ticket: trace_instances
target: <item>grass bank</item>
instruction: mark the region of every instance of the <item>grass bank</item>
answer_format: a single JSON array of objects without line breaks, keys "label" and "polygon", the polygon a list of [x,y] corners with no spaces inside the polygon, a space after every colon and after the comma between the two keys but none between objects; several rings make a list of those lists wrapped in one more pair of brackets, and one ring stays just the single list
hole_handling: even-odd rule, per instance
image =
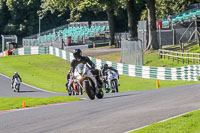
[{"label": "grass bank", "polygon": [[81,100],[81,99],[73,97],[67,97],[69,96],[63,97],[65,96],[60,96],[58,97],[39,98],[4,98],[0,97],[0,109],[1,111],[4,110],[17,109],[22,108],[23,103],[25,100],[26,106],[27,107],[32,107],[40,105],[45,105],[55,103],[69,102]]},{"label": "grass bank", "polygon": [[[68,71],[70,67],[69,62],[66,61],[54,56],[50,55],[32,55],[30,56],[15,56],[1,57],[0,60],[0,73],[2,73],[11,77],[14,73],[16,71],[19,73],[22,78],[23,82],[25,82],[34,86],[47,90],[57,92],[66,92],[65,87],[66,76]],[[155,89],[156,87],[156,80],[154,79],[144,79],[125,76],[120,76],[119,84],[120,83],[119,91],[122,92],[140,90],[151,89]],[[161,89],[162,88],[192,84],[198,83],[200,82],[190,81],[174,81],[160,80]]]},{"label": "grass bank", "polygon": [[199,110],[192,112],[176,118],[170,120],[164,121],[166,122],[155,123],[149,126],[139,130],[134,131],[131,133],[199,133],[200,131],[200,110]]}]

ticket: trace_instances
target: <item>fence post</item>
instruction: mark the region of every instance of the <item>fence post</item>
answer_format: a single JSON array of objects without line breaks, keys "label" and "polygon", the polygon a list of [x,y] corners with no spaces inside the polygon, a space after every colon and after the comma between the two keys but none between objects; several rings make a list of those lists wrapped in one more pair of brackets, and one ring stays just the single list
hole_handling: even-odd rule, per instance
[{"label": "fence post", "polygon": [[177,64],[179,64],[178,52],[177,55]]},{"label": "fence post", "polygon": [[200,54],[198,52],[199,61],[199,65],[200,63]]},{"label": "fence post", "polygon": [[189,54],[187,54],[187,64],[189,64]]},{"label": "fence post", "polygon": [[164,56],[163,54],[165,60],[165,51],[163,51]]},{"label": "fence post", "polygon": [[182,55],[182,64],[184,64],[183,52]]},{"label": "fence post", "polygon": [[192,53],[193,60],[193,64],[195,64],[194,59],[194,53]]},{"label": "fence post", "polygon": [[168,61],[169,59],[169,55],[167,53]]}]

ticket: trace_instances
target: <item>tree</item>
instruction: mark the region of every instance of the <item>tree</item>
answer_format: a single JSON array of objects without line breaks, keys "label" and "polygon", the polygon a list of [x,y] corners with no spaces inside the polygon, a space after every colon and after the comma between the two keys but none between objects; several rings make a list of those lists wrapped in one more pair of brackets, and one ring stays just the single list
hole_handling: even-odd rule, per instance
[{"label": "tree", "polygon": [[66,9],[70,9],[70,19],[67,20],[72,21],[78,21],[81,17],[81,13],[87,10],[89,10],[95,12],[106,11],[109,23],[110,31],[110,39],[111,37],[110,43],[113,44],[114,44],[115,26],[115,20],[114,22],[115,15],[120,6],[120,4],[119,0],[108,0],[110,1],[104,0],[76,0],[72,1],[68,0],[53,0],[45,1],[47,0],[42,0],[42,6],[41,6],[43,10],[42,11],[44,15],[49,9],[52,13],[56,10],[58,10],[62,13],[66,12]]},{"label": "tree", "polygon": [[171,1],[165,0],[156,0],[156,14],[157,18],[161,18],[168,17],[170,15],[177,14],[186,10],[188,6],[192,3],[192,0],[169,0]]},{"label": "tree", "polygon": [[0,0],[0,15],[1,13],[0,18],[0,32],[1,34],[5,34],[4,30],[5,28],[6,23],[7,25],[9,18],[10,20],[10,12],[8,11],[8,7],[6,5],[6,0]]},{"label": "tree", "polygon": [[[156,6],[155,4],[156,10],[156,18],[159,19],[166,17],[168,17],[170,15],[174,15],[182,12],[186,10],[187,10],[188,6],[193,3],[197,3],[200,2],[200,0],[156,0]],[[141,20],[145,20],[147,17],[147,9],[145,9],[142,11]]]},{"label": "tree", "polygon": [[153,48],[155,50],[159,49],[159,45],[157,39],[156,25],[156,21],[155,6],[155,0],[146,0],[147,4],[148,18],[148,28],[149,36],[147,49],[149,49]]},{"label": "tree", "polygon": [[132,39],[137,36],[137,29],[136,31],[137,27],[137,12],[135,8],[135,0],[126,0],[127,11],[128,19],[128,26],[130,37],[130,39]]}]

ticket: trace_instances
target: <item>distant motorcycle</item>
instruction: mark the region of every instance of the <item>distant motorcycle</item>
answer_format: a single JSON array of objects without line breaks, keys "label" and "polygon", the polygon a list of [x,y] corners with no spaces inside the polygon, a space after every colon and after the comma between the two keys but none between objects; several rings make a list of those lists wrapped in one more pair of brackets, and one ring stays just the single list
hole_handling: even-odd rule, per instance
[{"label": "distant motorcycle", "polygon": [[93,100],[95,99],[95,94],[96,96],[96,97],[100,99],[103,98],[104,95],[102,89],[95,88],[95,84],[94,80],[96,80],[95,77],[96,76],[92,74],[91,70],[89,70],[88,66],[85,64],[80,63],[80,64],[77,65],[74,72],[74,78],[76,82],[76,79],[78,84],[84,91],[85,89],[85,91],[90,99]]},{"label": "distant motorcycle", "polygon": [[107,76],[103,76],[103,82],[104,80],[103,85],[106,93],[112,92],[115,93],[113,92],[118,92],[118,85],[119,87],[118,81],[119,77],[118,73],[117,73],[114,71],[110,69],[109,69],[105,71],[106,75]]},{"label": "distant motorcycle", "polygon": [[17,92],[15,91],[19,92],[20,88],[20,83],[22,82],[18,79],[16,78],[15,77],[14,82],[12,87],[14,92]]}]

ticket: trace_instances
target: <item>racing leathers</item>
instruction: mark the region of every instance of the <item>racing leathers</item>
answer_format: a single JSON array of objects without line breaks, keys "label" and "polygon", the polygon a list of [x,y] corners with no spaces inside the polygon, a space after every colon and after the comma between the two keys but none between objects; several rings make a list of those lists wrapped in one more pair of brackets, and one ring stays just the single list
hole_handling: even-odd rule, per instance
[{"label": "racing leathers", "polygon": [[87,64],[87,65],[90,69],[92,74],[97,76],[95,77],[97,78],[93,77],[92,79],[95,84],[95,88],[102,88],[102,83],[100,79],[100,74],[99,70],[95,69],[95,64],[86,56],[81,56],[79,60],[75,59],[71,62],[71,70],[72,76],[77,65],[81,63],[86,64]]},{"label": "racing leathers", "polygon": [[20,74],[14,74],[12,77],[12,84],[11,85],[13,89],[13,85],[15,78],[20,80],[21,83],[22,81],[22,80],[20,76],[18,75]]}]

